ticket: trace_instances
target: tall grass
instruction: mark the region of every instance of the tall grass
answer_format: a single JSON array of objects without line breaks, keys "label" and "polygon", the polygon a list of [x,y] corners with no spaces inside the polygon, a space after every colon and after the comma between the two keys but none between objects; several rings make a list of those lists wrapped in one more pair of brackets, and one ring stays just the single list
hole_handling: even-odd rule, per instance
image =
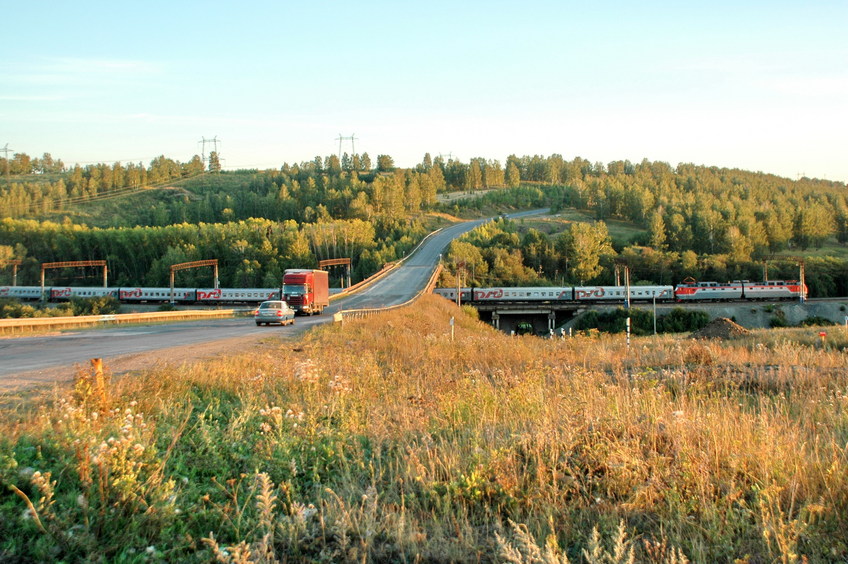
[{"label": "tall grass", "polygon": [[[635,339],[629,349],[621,335],[550,340],[502,335],[441,299],[427,297],[411,308],[313,330],[300,340],[198,365],[159,369],[106,383],[104,392],[82,377],[74,390],[56,390],[53,400],[16,406],[0,422],[0,478],[8,487],[0,496],[0,557],[42,560],[200,561],[247,562],[299,561],[718,562],[844,561],[848,556],[848,408],[844,330],[830,328],[825,350],[811,331],[760,332],[733,342],[696,342],[677,336]],[[451,339],[449,317],[456,316],[455,338]]]}]

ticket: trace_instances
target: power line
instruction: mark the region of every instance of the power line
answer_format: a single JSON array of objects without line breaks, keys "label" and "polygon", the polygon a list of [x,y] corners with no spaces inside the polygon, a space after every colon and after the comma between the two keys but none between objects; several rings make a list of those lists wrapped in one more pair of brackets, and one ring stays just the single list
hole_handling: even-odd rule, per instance
[{"label": "power line", "polygon": [[339,141],[339,152],[338,157],[341,161],[342,153],[342,141],[350,141],[351,145],[351,155],[355,154],[355,142],[358,138],[355,137],[355,134],[351,134],[350,136],[342,136],[340,132],[338,139],[335,139]]},{"label": "power line", "polygon": [[202,143],[202,163],[207,164],[205,152],[205,147],[206,143],[211,143],[214,147],[214,151],[217,155],[218,151],[218,144],[219,140],[218,141],[217,135],[211,139],[207,139],[204,137],[197,143]]}]

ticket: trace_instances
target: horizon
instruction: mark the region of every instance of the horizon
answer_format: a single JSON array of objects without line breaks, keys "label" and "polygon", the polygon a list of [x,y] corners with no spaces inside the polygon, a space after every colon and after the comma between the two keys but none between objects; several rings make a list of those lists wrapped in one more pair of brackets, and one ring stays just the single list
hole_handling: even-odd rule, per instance
[{"label": "horizon", "polygon": [[[848,5],[816,1],[801,8],[788,2],[716,3],[703,7],[658,2],[636,5],[609,1],[591,6],[551,1],[408,5],[377,1],[356,5],[313,6],[254,2],[243,8],[216,2],[172,4],[154,1],[141,10],[94,0],[80,5],[15,5],[18,21],[37,22],[40,34],[25,24],[7,29],[7,55],[0,64],[0,146],[38,159],[45,152],[67,164],[148,162],[160,155],[184,162],[201,153],[201,139],[217,138],[223,169],[269,169],[339,154],[339,137],[356,136],[355,153],[390,154],[399,168],[413,168],[426,153],[447,155],[464,162],[479,157],[504,162],[509,154],[575,157],[606,164],[614,161],[683,163],[772,174],[794,180],[802,177],[848,182],[848,64],[848,47],[841,38]],[[354,153],[346,139],[341,152]]]}]

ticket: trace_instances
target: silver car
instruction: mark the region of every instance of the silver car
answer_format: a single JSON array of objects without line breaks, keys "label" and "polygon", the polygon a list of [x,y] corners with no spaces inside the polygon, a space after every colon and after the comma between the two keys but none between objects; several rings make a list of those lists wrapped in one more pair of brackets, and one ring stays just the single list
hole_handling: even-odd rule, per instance
[{"label": "silver car", "polygon": [[284,301],[277,300],[263,301],[255,312],[255,321],[257,326],[265,324],[277,323],[283,325],[287,325],[294,324],[295,311]]}]

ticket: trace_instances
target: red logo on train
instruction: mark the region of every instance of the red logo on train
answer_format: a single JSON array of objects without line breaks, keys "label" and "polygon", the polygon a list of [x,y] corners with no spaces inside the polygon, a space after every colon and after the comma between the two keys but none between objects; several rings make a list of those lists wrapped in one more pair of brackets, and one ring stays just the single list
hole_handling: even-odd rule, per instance
[{"label": "red logo on train", "polygon": [[493,299],[498,299],[503,297],[504,292],[502,288],[494,290],[482,291],[475,291],[474,296],[474,300]]},{"label": "red logo on train", "polygon": [[199,300],[216,299],[220,299],[222,295],[221,289],[217,289],[210,291],[206,292],[198,290],[197,293],[197,297]]}]

